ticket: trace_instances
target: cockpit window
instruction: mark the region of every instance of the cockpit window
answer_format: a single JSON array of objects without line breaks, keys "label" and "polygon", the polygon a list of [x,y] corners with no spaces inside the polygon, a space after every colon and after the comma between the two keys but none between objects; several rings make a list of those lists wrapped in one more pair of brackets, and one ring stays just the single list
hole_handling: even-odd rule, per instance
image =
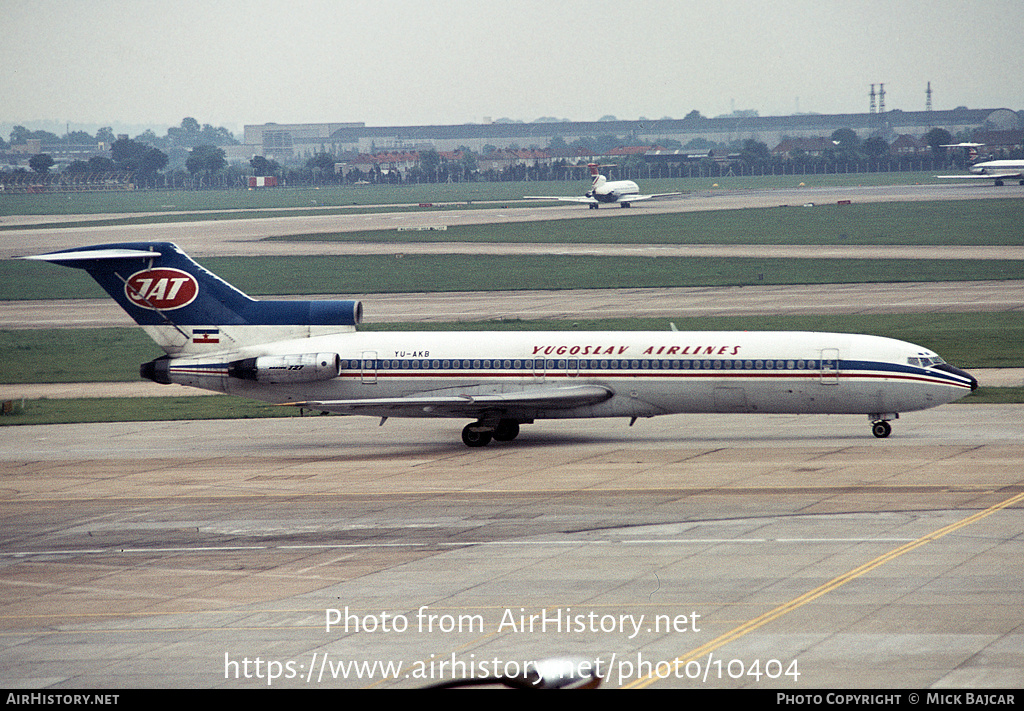
[{"label": "cockpit window", "polygon": [[945,363],[945,362],[940,356],[934,356],[930,357],[908,357],[908,364],[914,366],[929,367]]}]

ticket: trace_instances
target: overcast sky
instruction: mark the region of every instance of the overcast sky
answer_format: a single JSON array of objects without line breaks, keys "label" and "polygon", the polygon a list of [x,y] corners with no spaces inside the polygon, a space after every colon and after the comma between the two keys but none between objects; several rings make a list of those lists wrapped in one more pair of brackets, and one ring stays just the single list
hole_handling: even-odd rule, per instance
[{"label": "overcast sky", "polygon": [[739,109],[755,109],[763,116],[805,112],[836,113],[868,111],[870,84],[885,83],[887,109],[924,110],[926,82],[931,81],[934,109],[1024,107],[1024,0],[873,0],[833,2],[826,0],[705,1],[665,0],[538,0],[0,0],[0,122],[6,124],[45,119],[76,125],[178,125],[184,116],[239,132],[243,124],[360,121],[373,125],[476,123],[505,117],[528,121],[544,116],[579,120],[681,117],[695,108],[708,117]]}]

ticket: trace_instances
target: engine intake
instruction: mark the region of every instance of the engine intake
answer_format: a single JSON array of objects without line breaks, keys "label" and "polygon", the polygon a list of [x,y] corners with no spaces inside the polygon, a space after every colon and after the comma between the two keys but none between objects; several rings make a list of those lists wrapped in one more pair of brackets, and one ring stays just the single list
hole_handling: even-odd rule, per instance
[{"label": "engine intake", "polygon": [[273,384],[278,383],[291,383],[308,382],[333,379],[340,374],[340,356],[336,353],[308,353],[302,354],[275,356],[263,356],[235,361],[228,364],[228,375],[235,378]]}]

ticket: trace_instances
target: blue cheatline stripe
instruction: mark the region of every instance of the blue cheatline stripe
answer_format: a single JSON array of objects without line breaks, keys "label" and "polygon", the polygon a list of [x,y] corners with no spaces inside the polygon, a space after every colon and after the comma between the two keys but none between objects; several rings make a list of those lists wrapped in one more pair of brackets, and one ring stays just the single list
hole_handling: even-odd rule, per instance
[{"label": "blue cheatline stripe", "polygon": [[[636,377],[706,380],[713,379],[795,379],[816,380],[836,377],[840,380],[858,380],[873,379],[914,381],[968,388],[971,384],[941,371],[889,363],[864,361],[842,361],[838,371],[820,371],[818,361],[804,360],[804,368],[797,367],[798,359],[772,360],[785,366],[759,369],[736,366],[747,361],[734,359],[705,361],[616,359],[601,359],[576,362],[570,359],[359,359],[341,359],[341,377],[360,377],[364,371],[373,370],[378,377],[415,378],[422,377],[455,376],[500,378],[505,377],[519,378],[542,373],[547,377],[607,377],[620,374]],[[171,366],[171,372],[221,376],[227,373],[228,363]]]}]

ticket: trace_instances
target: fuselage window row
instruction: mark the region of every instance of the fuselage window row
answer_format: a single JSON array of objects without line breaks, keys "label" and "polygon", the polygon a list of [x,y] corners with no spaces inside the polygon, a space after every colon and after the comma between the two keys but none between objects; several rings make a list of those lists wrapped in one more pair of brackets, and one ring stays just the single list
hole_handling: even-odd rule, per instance
[{"label": "fuselage window row", "polygon": [[[546,360],[542,359],[510,360],[428,360],[424,359],[396,360],[351,359],[341,361],[342,370],[374,369],[379,370],[553,370],[590,370],[594,371],[615,370],[812,370],[820,368],[820,362],[815,360],[736,360],[726,359],[704,360]],[[836,362],[829,366],[834,369],[840,364]]]}]

